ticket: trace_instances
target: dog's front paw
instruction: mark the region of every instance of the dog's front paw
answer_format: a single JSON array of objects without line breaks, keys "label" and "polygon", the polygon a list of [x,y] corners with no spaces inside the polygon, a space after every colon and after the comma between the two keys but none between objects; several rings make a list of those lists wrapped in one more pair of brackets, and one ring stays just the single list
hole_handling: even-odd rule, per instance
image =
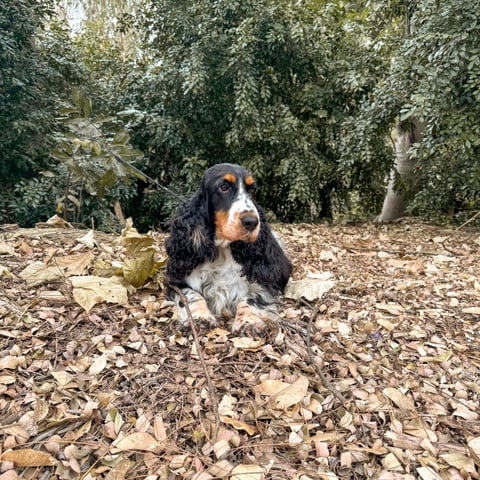
[{"label": "dog's front paw", "polygon": [[[208,315],[199,317],[198,316],[192,317],[194,324],[194,326],[198,332],[203,333],[207,332],[219,326],[216,318],[212,315]],[[191,320],[188,318],[181,318],[178,323],[178,327],[181,332],[188,332],[192,328],[191,324]]]},{"label": "dog's front paw", "polygon": [[268,326],[264,318],[261,317],[256,309],[245,302],[241,302],[237,308],[236,316],[232,325],[232,333],[236,335],[246,335],[252,337],[263,336],[267,330]]}]

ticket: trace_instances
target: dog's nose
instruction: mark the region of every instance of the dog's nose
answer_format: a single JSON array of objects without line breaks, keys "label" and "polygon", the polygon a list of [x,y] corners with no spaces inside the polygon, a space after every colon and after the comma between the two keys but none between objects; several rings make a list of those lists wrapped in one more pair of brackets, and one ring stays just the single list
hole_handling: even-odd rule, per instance
[{"label": "dog's nose", "polygon": [[252,232],[257,226],[259,222],[259,221],[257,217],[253,215],[246,215],[241,218],[241,222],[245,230]]}]

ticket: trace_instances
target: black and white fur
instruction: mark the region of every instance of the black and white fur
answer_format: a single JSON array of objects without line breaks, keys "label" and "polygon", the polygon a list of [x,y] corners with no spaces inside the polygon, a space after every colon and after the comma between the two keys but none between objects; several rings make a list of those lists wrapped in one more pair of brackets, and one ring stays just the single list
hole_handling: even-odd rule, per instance
[{"label": "black and white fur", "polygon": [[[292,265],[266,221],[264,213],[256,203],[252,195],[255,189],[253,178],[243,167],[230,164],[217,164],[206,171],[199,188],[192,198],[180,210],[172,222],[169,236],[166,241],[168,283],[180,289],[186,297],[194,320],[209,329],[217,326],[219,318],[233,318],[232,331],[237,334],[261,334],[269,322],[274,321],[276,314],[275,297],[283,292],[291,273]],[[170,290],[170,297],[176,299],[182,328],[190,323],[185,307],[176,293]]]}]

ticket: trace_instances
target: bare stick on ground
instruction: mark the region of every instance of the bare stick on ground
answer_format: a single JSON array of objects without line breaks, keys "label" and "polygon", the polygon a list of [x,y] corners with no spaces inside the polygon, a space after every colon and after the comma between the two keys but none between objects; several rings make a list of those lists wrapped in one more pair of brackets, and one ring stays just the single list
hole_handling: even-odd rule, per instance
[{"label": "bare stick on ground", "polygon": [[309,318],[306,338],[306,342],[309,361],[315,368],[321,380],[322,385],[330,391],[341,403],[343,406],[347,400],[342,394],[327,378],[315,360],[312,349],[311,342],[311,335],[313,320],[318,310],[318,308]]},{"label": "bare stick on ground", "polygon": [[480,216],[480,211],[478,211],[471,217],[466,221],[455,229],[452,233],[445,238],[441,243],[444,249],[453,254],[458,255],[458,253],[452,250],[445,245],[446,242],[450,240],[464,227]]},{"label": "bare stick on ground", "polygon": [[174,286],[169,286],[179,295],[180,300],[184,304],[193,334],[197,352],[206,377],[215,421],[215,430],[213,436],[214,440],[217,437],[220,425],[220,418],[218,410],[218,400],[215,388],[206,363],[204,358],[203,353],[195,323],[189,307],[189,303],[187,298],[180,289]]}]

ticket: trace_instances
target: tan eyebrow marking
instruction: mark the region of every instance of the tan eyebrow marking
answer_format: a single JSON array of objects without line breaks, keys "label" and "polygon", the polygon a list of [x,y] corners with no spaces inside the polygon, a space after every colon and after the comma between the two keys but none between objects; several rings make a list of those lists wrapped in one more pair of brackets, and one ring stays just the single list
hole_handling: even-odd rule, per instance
[{"label": "tan eyebrow marking", "polygon": [[245,177],[244,181],[247,186],[250,186],[254,184],[254,181],[253,177],[249,175],[250,176]]},{"label": "tan eyebrow marking", "polygon": [[236,177],[235,175],[231,173],[226,173],[223,178],[228,182],[232,183],[236,183]]}]

